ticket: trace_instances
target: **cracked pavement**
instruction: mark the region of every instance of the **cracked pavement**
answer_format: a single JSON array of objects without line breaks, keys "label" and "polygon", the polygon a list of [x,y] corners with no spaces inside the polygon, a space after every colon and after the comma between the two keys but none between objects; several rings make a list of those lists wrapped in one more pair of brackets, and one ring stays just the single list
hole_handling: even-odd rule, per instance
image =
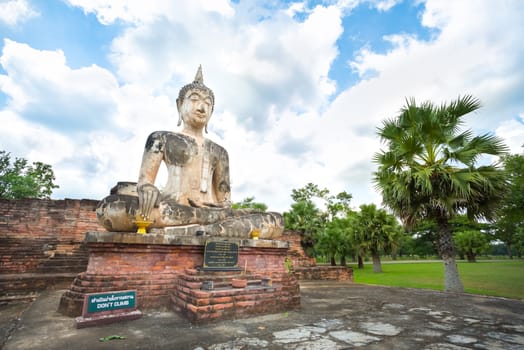
[{"label": "cracked pavement", "polygon": [[[193,325],[184,318],[169,310],[145,311],[142,319],[92,328],[75,329],[73,320],[56,312],[59,299],[63,291],[45,291],[31,304],[22,304],[17,308],[11,305],[6,313],[6,306],[1,306],[0,330],[5,350],[20,349],[185,349],[197,350],[244,349],[394,349],[455,350],[470,349],[509,350],[524,349],[524,301],[467,294],[453,294],[427,290],[360,285],[347,282],[301,281],[301,310],[234,320],[227,320],[205,325]],[[126,338],[102,342],[98,339],[112,335],[119,335]]]}]

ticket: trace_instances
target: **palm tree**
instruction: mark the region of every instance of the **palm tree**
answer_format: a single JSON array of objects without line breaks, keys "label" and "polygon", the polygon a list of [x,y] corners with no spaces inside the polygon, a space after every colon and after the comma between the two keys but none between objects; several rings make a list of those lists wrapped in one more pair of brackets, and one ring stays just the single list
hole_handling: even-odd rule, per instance
[{"label": "palm tree", "polygon": [[317,235],[318,239],[315,248],[324,254],[329,257],[331,266],[336,266],[336,256],[340,257],[340,266],[346,266],[346,257],[351,254],[352,248],[350,233],[350,223],[348,218],[342,218],[336,217],[327,223],[325,229]]},{"label": "palm tree", "polygon": [[395,217],[389,214],[383,209],[377,209],[374,204],[364,204],[360,206],[360,211],[353,223],[353,228],[359,248],[364,251],[369,251],[372,257],[374,272],[382,272],[380,257],[381,252],[389,253],[395,248],[401,232],[400,227]]},{"label": "palm tree", "polygon": [[316,206],[311,200],[299,200],[291,205],[291,210],[283,214],[284,217],[285,229],[300,232],[302,237],[301,243],[307,254],[312,255],[315,243],[319,234],[324,231],[326,223],[326,215],[319,209]]},{"label": "palm tree", "polygon": [[430,102],[425,102],[417,106],[414,99],[408,100],[397,117],[384,121],[382,127],[378,128],[378,135],[387,146],[387,150],[382,150],[374,156],[374,161],[380,166],[373,176],[376,187],[382,194],[384,204],[391,208],[408,226],[425,219],[435,222],[438,228],[436,246],[444,264],[446,291],[463,292],[463,288],[455,260],[455,252],[449,220],[459,213],[466,213],[471,218],[492,220],[498,203],[504,195],[508,183],[504,172],[496,162],[489,165],[475,166],[484,155],[500,156],[508,150],[500,139],[490,134],[474,136],[471,130],[460,130],[465,115],[480,108],[479,100],[468,95],[446,104],[436,106]]}]

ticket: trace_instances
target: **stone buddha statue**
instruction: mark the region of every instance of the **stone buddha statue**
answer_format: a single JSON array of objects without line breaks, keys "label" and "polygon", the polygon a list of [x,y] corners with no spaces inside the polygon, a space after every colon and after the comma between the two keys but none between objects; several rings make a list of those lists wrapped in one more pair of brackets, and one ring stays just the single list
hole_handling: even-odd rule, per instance
[{"label": "stone buddha statue", "polygon": [[[179,114],[178,126],[183,123],[182,132],[157,131],[150,134],[146,142],[137,183],[120,183],[111,190],[111,194],[100,202],[96,211],[99,222],[109,231],[136,231],[135,220],[151,221],[150,230],[156,233],[161,232],[184,235],[204,234],[214,236],[249,238],[252,231],[257,230],[263,240],[282,235],[283,228],[282,216],[278,213],[249,210],[232,209],[230,198],[229,158],[227,150],[203,136],[203,129],[207,134],[207,126],[214,108],[214,93],[204,84],[201,67],[199,67],[194,81],[182,88],[176,101]],[[159,190],[154,184],[162,161],[166,164],[168,176],[165,188]]]}]

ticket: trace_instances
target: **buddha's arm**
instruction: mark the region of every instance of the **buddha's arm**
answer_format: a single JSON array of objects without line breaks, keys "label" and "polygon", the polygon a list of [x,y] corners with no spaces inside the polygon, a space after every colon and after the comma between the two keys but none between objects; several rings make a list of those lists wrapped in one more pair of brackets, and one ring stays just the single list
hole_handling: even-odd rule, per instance
[{"label": "buddha's arm", "polygon": [[137,187],[137,190],[139,198],[139,208],[141,213],[145,219],[149,217],[152,209],[157,205],[160,193],[159,191],[154,185],[159,168],[163,159],[163,149],[160,135],[153,133],[148,138],[144,151],[141,165]]},{"label": "buddha's arm", "polygon": [[230,184],[229,167],[229,161],[227,152],[224,149],[224,152],[219,159],[217,166],[213,175],[213,189],[217,199],[217,204],[222,207],[231,207],[231,202],[230,198],[231,194]]}]

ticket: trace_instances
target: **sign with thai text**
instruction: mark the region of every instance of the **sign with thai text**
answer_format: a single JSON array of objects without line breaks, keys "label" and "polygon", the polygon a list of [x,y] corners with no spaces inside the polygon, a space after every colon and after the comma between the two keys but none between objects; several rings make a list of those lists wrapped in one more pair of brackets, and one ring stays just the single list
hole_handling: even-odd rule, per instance
[{"label": "sign with thai text", "polygon": [[101,293],[86,294],[85,297],[84,307],[85,313],[89,314],[106,311],[112,311],[122,309],[132,309],[136,308],[136,290],[127,290],[125,291],[120,291]]},{"label": "sign with thai text", "polygon": [[206,270],[238,270],[239,244],[238,242],[233,242],[222,240],[208,240],[205,245],[204,258],[204,264],[203,268]]}]

